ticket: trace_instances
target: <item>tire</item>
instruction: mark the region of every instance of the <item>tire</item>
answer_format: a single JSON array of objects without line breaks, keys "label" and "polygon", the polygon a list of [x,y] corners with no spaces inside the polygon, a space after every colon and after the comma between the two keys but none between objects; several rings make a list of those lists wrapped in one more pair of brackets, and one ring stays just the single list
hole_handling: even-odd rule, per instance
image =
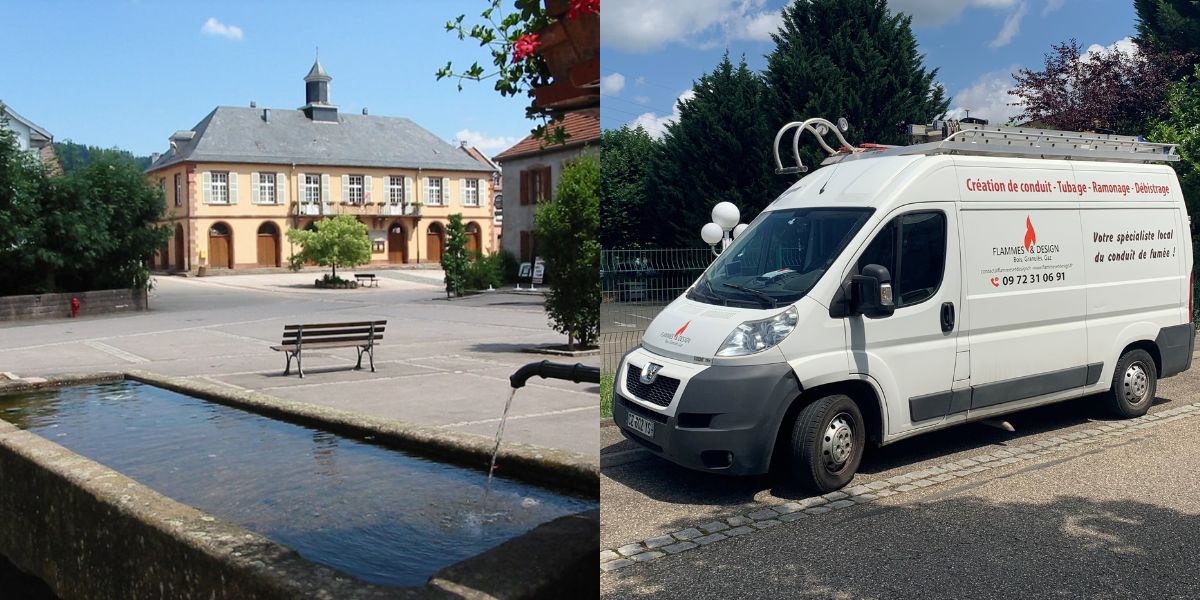
[{"label": "tire", "polygon": [[795,481],[805,488],[822,493],[827,493],[841,488],[851,481],[860,463],[866,442],[866,431],[862,414],[854,400],[842,393],[823,397],[804,407],[799,413],[793,426],[791,438],[791,471]]},{"label": "tire", "polygon": [[1157,374],[1155,363],[1151,355],[1144,350],[1134,349],[1123,354],[1117,364],[1110,389],[1106,394],[1110,410],[1118,417],[1132,418],[1144,415],[1152,404],[1156,394]]}]

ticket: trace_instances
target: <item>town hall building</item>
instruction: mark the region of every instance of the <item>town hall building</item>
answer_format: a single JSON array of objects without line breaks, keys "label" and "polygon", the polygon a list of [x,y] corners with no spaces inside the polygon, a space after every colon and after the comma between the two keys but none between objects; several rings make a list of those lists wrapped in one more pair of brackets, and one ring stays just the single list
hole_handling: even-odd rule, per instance
[{"label": "town hall building", "polygon": [[165,270],[228,269],[286,266],[294,248],[287,242],[286,230],[309,228],[318,220],[343,214],[352,215],[367,226],[372,244],[372,265],[439,262],[445,246],[448,216],[459,212],[468,231],[468,249],[484,253],[496,252],[491,191],[495,166],[478,160],[406,118],[341,113],[330,101],[329,87],[332,79],[317,60],[306,77],[306,105],[297,109],[218,106],[190,130],[176,131],[170,138],[170,150],[154,159],[146,174],[166,194],[166,216],[173,219],[173,236],[152,267]]}]

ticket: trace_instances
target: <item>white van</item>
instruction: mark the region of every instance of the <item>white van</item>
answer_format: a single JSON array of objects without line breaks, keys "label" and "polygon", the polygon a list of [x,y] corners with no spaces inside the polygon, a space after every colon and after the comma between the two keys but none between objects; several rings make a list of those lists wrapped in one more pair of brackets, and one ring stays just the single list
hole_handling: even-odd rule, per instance
[{"label": "white van", "polygon": [[[1154,399],[1157,380],[1189,369],[1194,345],[1189,220],[1175,172],[1162,161],[1177,160],[1172,146],[1139,142],[1137,138],[966,125],[942,141],[870,151],[833,152],[822,137],[831,131],[849,148],[832,122],[814,119],[785,126],[780,135],[794,127],[793,154],[802,133],[811,131],[833,156],[782,194],[748,226],[689,289],[656,316],[638,348],[625,355],[617,373],[613,415],[622,432],[656,454],[687,467],[721,474],[767,473],[773,459],[784,458],[801,485],[824,492],[839,489],[853,478],[866,443],[886,444],[925,432],[1091,394],[1126,418],[1145,414]],[[796,165],[780,172],[803,172],[798,154]]]}]

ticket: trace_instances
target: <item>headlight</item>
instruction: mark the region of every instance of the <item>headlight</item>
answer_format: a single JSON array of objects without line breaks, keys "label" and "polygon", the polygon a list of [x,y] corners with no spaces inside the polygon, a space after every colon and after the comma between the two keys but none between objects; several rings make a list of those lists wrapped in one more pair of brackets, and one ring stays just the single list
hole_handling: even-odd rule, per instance
[{"label": "headlight", "polygon": [[728,337],[717,352],[717,356],[727,357],[749,355],[771,348],[778,344],[794,330],[798,321],[798,310],[793,306],[781,313],[767,319],[743,322]]}]

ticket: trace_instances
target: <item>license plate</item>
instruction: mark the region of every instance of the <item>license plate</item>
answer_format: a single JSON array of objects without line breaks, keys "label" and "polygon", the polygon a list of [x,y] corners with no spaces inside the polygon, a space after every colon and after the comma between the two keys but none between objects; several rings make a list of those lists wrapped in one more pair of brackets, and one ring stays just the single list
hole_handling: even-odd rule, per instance
[{"label": "license plate", "polygon": [[650,438],[654,438],[655,422],[630,412],[627,415],[627,425],[632,429],[641,433]]}]

